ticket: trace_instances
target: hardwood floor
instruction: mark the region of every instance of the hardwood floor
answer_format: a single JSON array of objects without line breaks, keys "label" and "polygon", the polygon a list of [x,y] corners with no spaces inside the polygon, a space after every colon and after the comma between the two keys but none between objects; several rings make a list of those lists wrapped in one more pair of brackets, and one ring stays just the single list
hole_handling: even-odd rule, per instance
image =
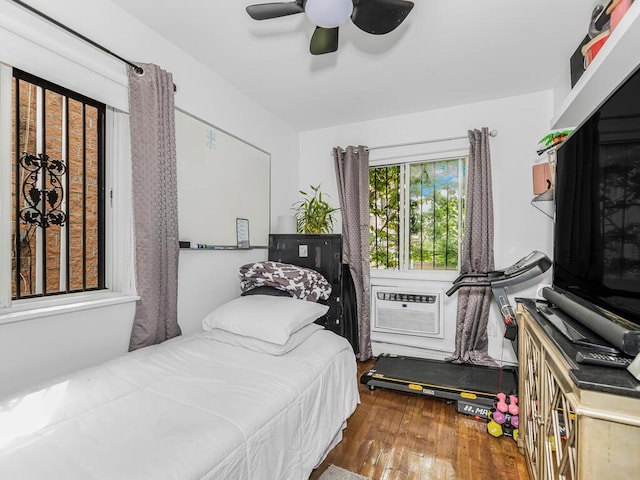
[{"label": "hardwood floor", "polygon": [[[529,480],[525,457],[520,453],[515,442],[509,437],[495,438],[486,433],[485,421],[457,413],[455,406],[443,400],[382,389],[371,391],[365,385],[360,385],[361,403],[350,418],[342,440],[329,454],[323,463],[312,474],[309,480],[316,480],[331,463],[375,480]],[[359,362],[358,377],[370,369],[375,361]]]}]

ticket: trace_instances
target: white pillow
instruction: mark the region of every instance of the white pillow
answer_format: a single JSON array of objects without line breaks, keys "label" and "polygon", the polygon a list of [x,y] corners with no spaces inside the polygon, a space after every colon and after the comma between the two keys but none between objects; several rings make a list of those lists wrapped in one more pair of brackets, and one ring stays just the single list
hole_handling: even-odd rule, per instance
[{"label": "white pillow", "polygon": [[315,332],[319,330],[323,330],[322,326],[313,323],[303,327],[292,334],[284,345],[280,345],[255,338],[235,334],[228,331],[215,328],[205,333],[203,337],[209,339],[249,349],[258,352],[279,356],[287,353],[296,348]]},{"label": "white pillow", "polygon": [[207,331],[216,328],[228,331],[236,334],[254,338],[284,346],[291,334],[312,323],[328,311],[329,306],[289,297],[255,295],[251,296],[240,297],[221,306],[207,315],[203,320],[203,329]]}]

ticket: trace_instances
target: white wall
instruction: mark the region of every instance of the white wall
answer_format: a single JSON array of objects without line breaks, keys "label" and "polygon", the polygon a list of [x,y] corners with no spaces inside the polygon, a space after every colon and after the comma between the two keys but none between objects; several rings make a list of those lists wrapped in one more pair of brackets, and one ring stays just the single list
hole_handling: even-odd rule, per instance
[{"label": "white wall", "polygon": [[[552,91],[547,91],[527,95],[402,116],[383,118],[373,121],[349,124],[318,130],[302,132],[300,136],[300,186],[320,183],[337,204],[337,191],[333,163],[330,153],[333,146],[362,145],[372,147],[407,143],[465,135],[469,129],[485,127],[499,131],[497,137],[491,139],[492,168],[495,228],[495,258],[496,268],[506,267],[533,250],[538,250],[552,256],[552,220],[531,206],[532,192],[531,165],[539,161],[536,151],[538,140],[547,133],[553,106]],[[433,349],[424,356],[439,356],[452,350],[455,319],[455,302],[445,301],[446,339],[423,343],[423,347]],[[500,358],[502,348],[501,321],[497,309],[492,314],[489,328],[490,338],[490,353],[496,358]],[[534,296],[536,284],[546,282],[550,278],[548,274],[535,282],[509,291],[512,301],[516,295]],[[421,281],[425,287],[449,289],[451,279],[445,275],[444,279],[440,276],[428,276]],[[508,348],[505,354],[513,359]]]},{"label": "white wall", "polygon": [[237,297],[241,294],[238,272],[238,267],[247,263],[267,259],[267,249],[260,250],[229,251],[195,250],[182,250],[180,255],[179,270],[179,283],[178,316],[183,335],[198,332],[201,328],[201,321],[204,316],[225,300]]},{"label": "white wall", "polygon": [[135,303],[127,302],[85,310],[83,309],[65,313],[53,314],[0,325],[0,395],[77,369],[111,359],[127,351],[131,329],[131,319],[135,310]]},{"label": "white wall", "polygon": [[[298,162],[298,132],[257,105],[233,86],[107,0],[80,2],[76,0],[31,0],[31,5],[128,59],[148,63],[155,63],[172,73],[177,89],[176,106],[270,153],[272,186],[271,205],[273,226],[278,212],[287,213],[297,194]],[[12,324],[0,322],[0,352],[7,352],[10,358],[0,357],[0,393],[105,360],[126,351],[129,332],[123,332],[115,318],[133,316],[133,309],[106,307],[93,311],[47,316]],[[0,37],[4,46],[0,52],[0,60],[96,98],[126,111],[127,99],[125,65],[4,0],[0,0]],[[239,284],[235,270],[245,262],[266,258],[265,250],[252,250],[244,252],[181,252],[179,276],[179,313],[183,330],[187,333],[197,330],[202,314],[238,294]],[[211,205],[212,217],[220,206]]]}]

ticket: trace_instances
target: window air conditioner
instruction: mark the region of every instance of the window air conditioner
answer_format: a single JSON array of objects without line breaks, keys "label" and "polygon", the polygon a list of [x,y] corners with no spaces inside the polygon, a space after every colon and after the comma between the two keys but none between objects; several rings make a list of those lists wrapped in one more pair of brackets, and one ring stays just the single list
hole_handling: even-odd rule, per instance
[{"label": "window air conditioner", "polygon": [[381,287],[374,287],[372,291],[373,301],[373,308],[372,331],[416,336],[437,337],[442,337],[441,307],[442,303],[442,292],[423,293],[402,291]]}]

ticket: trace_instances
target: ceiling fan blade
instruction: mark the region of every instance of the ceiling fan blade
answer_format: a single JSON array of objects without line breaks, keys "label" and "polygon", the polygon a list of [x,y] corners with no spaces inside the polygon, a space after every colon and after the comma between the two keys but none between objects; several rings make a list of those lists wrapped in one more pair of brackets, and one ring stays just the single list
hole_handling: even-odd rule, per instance
[{"label": "ceiling fan blade", "polygon": [[314,55],[319,55],[334,52],[338,49],[338,33],[339,27],[330,28],[316,27],[310,43],[310,52]]},{"label": "ceiling fan blade", "polygon": [[259,4],[251,5],[246,7],[247,14],[256,20],[262,20],[275,18],[304,12],[304,0],[298,0],[294,2],[282,2]]},{"label": "ceiling fan blade", "polygon": [[354,24],[359,28],[367,33],[379,35],[388,33],[392,31],[402,23],[414,6],[413,2],[405,0],[354,0],[354,9],[351,18]]}]

